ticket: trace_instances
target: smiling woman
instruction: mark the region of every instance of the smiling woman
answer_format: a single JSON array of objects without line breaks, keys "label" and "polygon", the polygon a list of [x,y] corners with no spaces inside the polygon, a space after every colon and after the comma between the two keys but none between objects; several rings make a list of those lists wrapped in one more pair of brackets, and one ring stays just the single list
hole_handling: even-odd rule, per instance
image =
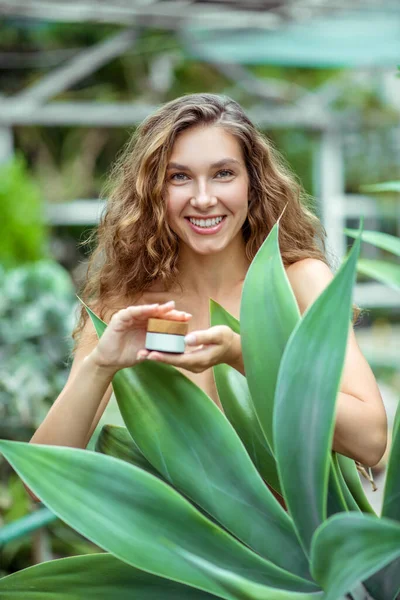
[{"label": "smiling woman", "polygon": [[[109,325],[99,341],[84,306],[74,334],[76,346],[70,375],[65,387],[32,439],[34,443],[72,446],[85,448],[111,396],[111,381],[117,372],[146,358],[173,365],[204,390],[222,411],[211,368],[221,363],[228,364],[245,376],[240,335],[227,326],[209,327],[209,301],[211,297],[239,320],[243,282],[250,265],[274,225],[279,220],[279,247],[285,270],[302,313],[313,302],[333,278],[325,253],[325,231],[310,209],[308,198],[275,149],[250,121],[239,104],[229,98],[210,94],[195,94],[179,98],[163,106],[137,129],[114,168],[105,191],[108,197],[107,207],[95,236],[98,244],[91,258],[86,283],[80,297]],[[334,449],[367,464],[376,463],[386,447],[386,419],[378,387],[352,333],[349,339],[343,387],[339,394]],[[150,351],[145,348],[146,329],[150,318],[182,321],[189,325],[185,352],[178,354]]]}]

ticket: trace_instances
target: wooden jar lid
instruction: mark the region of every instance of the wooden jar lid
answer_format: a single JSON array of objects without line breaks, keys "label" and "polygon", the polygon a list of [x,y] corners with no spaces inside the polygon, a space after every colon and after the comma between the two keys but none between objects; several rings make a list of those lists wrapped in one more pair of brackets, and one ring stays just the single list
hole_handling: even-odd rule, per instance
[{"label": "wooden jar lid", "polygon": [[148,321],[147,330],[148,332],[157,333],[162,333],[180,335],[186,335],[188,332],[188,328],[189,324],[186,322],[169,320],[150,318]]}]

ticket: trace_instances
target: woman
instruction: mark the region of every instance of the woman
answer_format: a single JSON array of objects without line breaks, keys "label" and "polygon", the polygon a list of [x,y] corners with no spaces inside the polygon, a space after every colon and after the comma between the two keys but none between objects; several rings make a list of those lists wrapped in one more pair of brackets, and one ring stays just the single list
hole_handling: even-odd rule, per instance
[{"label": "woman", "polygon": [[[157,360],[175,366],[204,390],[222,410],[212,374],[212,365],[227,363],[244,374],[240,337],[225,326],[209,327],[209,298],[214,299],[238,319],[243,281],[251,261],[280,215],[280,248],[287,275],[302,314],[333,278],[325,256],[324,231],[318,220],[308,209],[300,187],[270,144],[255,128],[237,103],[228,98],[207,94],[195,94],[182,97],[163,106],[138,128],[113,171],[108,188],[108,204],[97,233],[97,247],[91,258],[83,297],[109,325],[99,342],[84,308],[74,335],[76,346],[71,371],[66,385],[32,439],[33,443],[62,445],[85,448],[111,396],[111,380],[116,371],[144,359]],[[375,465],[383,455],[386,444],[386,415],[375,378],[357,343],[351,326],[338,404],[333,449],[367,465]],[[148,317],[165,317],[189,322],[188,350],[181,355],[152,352],[143,349]]]}]

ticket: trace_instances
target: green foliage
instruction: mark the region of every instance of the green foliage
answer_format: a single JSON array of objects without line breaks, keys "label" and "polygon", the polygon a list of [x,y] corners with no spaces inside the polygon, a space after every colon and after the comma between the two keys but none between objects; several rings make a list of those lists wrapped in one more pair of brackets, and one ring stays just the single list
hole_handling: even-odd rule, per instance
[{"label": "green foliage", "polygon": [[55,262],[43,260],[7,271],[0,267],[0,437],[12,439],[27,439],[39,425],[48,411],[50,406],[65,384],[69,369],[67,361],[71,348],[70,335],[72,328],[73,310],[76,305],[73,285],[67,272]]},{"label": "green foliage", "polygon": [[[397,290],[400,290],[400,266],[397,261],[396,263],[385,260],[360,259],[357,264],[357,271],[362,274],[377,280]],[[364,231],[362,234],[362,240],[396,256],[400,256],[400,238],[382,232],[372,231]],[[373,186],[376,191],[400,190],[400,182],[389,182],[389,183]],[[357,236],[356,230],[350,229],[345,229],[344,233],[353,238]]]},{"label": "green foliage", "polygon": [[[400,590],[400,523],[395,499],[399,493],[399,416],[396,417],[384,504],[386,512],[381,520],[371,511],[355,478],[354,461],[341,461],[331,452],[335,404],[345,357],[361,234],[331,283],[300,319],[295,313],[288,331],[286,315],[294,311],[285,293],[288,283],[279,257],[278,222],[262,246],[245,278],[240,324],[220,306],[211,302],[212,322],[225,322],[242,334],[245,369],[253,368],[247,389],[241,380],[236,388],[229,369],[216,370],[216,382],[223,407],[229,408],[224,415],[204,392],[172,366],[146,361],[116,373],[112,384],[126,428],[106,428],[98,439],[97,449],[107,454],[63,447],[30,445],[20,442],[0,441],[0,449],[18,474],[55,514],[108,553],[39,565],[0,580],[0,592],[18,600],[37,600],[46,593],[56,600],[135,597],[141,599],[164,597],[219,598],[230,600],[341,600],[350,592],[353,599],[395,600]],[[287,513],[269,488],[269,471],[256,468],[262,453],[275,465]],[[88,309],[99,337],[107,325]],[[251,425],[255,415],[259,422],[252,439],[264,439],[251,451]],[[262,390],[273,417],[262,407]],[[260,291],[260,272],[264,279]]]},{"label": "green foliage", "polygon": [[400,192],[400,181],[389,181],[384,183],[376,184],[365,185],[360,188],[362,192]]},{"label": "green foliage", "polygon": [[44,221],[42,199],[35,183],[29,175],[24,159],[20,156],[17,157],[2,167],[0,171],[0,204],[1,208],[0,231],[0,265],[8,268],[42,259],[47,255],[47,231]]},{"label": "green foliage", "polygon": [[[0,266],[0,437],[9,439],[26,440],[31,437],[65,384],[69,370],[68,359],[71,348],[71,332],[76,301],[74,288],[68,273],[57,263],[47,260],[42,260],[7,270]],[[40,510],[31,513],[32,503],[20,479],[11,472],[3,460],[0,464],[0,526],[0,553],[1,575],[23,568],[31,563],[35,549],[27,533],[39,523],[53,522],[55,518],[53,512],[43,519]],[[48,545],[56,555],[67,556],[71,554],[92,552],[98,548],[80,537],[75,531],[69,530],[65,524],[57,522],[41,534],[46,536]],[[3,546],[2,533],[9,542]]]}]

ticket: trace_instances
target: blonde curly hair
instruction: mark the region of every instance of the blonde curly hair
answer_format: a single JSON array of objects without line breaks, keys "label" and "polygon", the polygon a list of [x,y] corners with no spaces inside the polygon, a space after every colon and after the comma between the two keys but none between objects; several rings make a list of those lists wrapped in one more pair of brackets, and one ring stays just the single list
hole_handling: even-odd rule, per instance
[{"label": "blonde curly hair", "polygon": [[[242,228],[247,258],[251,261],[281,214],[279,240],[282,259],[285,266],[305,258],[316,258],[328,264],[325,244],[326,232],[318,218],[312,213],[312,200],[306,193],[279,153],[267,138],[259,132],[238,103],[229,97],[206,93],[186,95],[165,104],[149,117],[137,128],[113,166],[103,193],[107,198],[106,209],[97,228],[84,243],[95,243],[95,249],[90,258],[81,297],[88,305],[95,306],[100,317],[108,310],[118,309],[150,287],[156,281],[163,283],[167,292],[178,279],[177,261],[179,250],[179,239],[169,226],[166,217],[165,187],[167,166],[176,137],[187,128],[202,125],[218,125],[236,137],[241,146],[249,178],[249,199],[248,216]],[[87,319],[87,312],[82,305],[79,321],[72,334],[73,340],[77,341]],[[354,317],[358,318],[359,310],[355,306]]]}]

